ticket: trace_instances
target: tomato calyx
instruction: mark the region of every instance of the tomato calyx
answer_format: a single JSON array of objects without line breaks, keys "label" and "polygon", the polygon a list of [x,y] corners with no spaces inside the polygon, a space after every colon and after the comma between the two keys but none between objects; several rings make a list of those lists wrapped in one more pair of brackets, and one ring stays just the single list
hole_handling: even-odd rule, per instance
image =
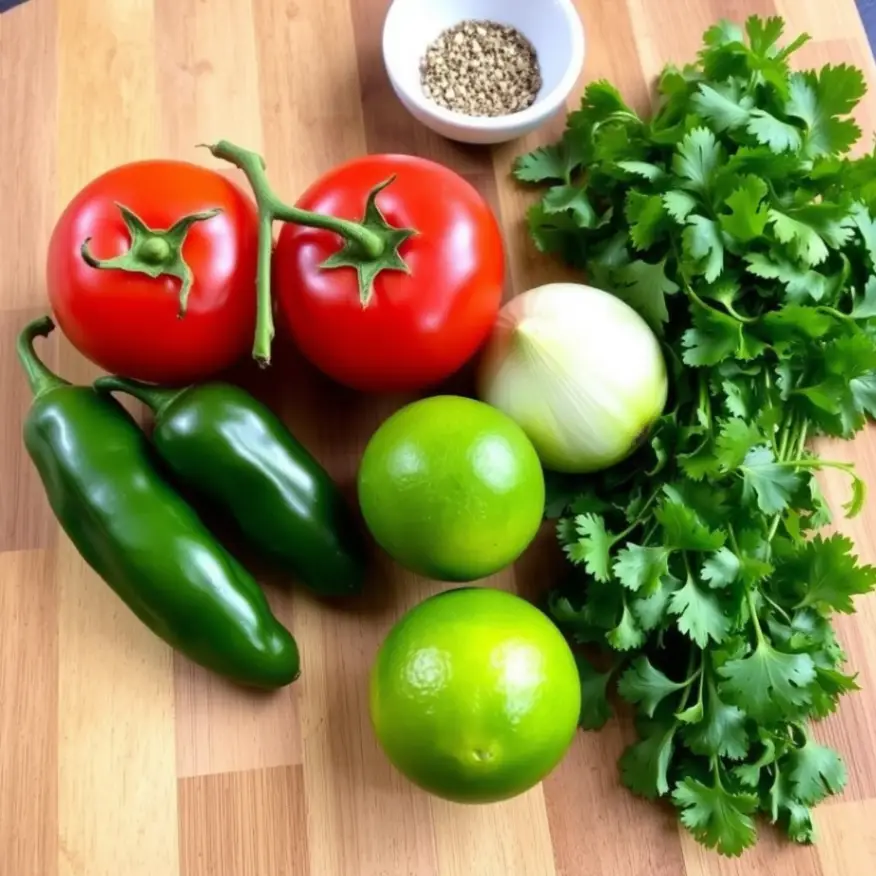
[{"label": "tomato calyx", "polygon": [[325,269],[341,267],[353,267],[358,273],[359,298],[363,308],[367,306],[373,295],[373,285],[375,277],[383,270],[398,270],[410,274],[410,269],[398,251],[402,243],[417,233],[414,229],[393,227],[389,225],[376,202],[377,195],[394,181],[394,175],[373,188],[368,194],[364,216],[360,224],[362,228],[371,232],[382,243],[376,252],[365,252],[359,240],[351,238],[347,239],[342,249],[325,259],[320,266]]},{"label": "tomato calyx", "polygon": [[163,275],[175,277],[181,281],[178,299],[178,317],[183,318],[186,312],[188,299],[193,281],[192,271],[182,256],[182,248],[188,232],[193,224],[210,219],[221,212],[220,208],[189,214],[180,219],[167,230],[150,229],[130,208],[116,202],[130,237],[129,249],[118,256],[106,259],[98,259],[91,252],[89,245],[91,238],[86,238],[81,245],[80,252],[84,261],[93,268],[103,270],[112,269],[145,274],[153,279]]},{"label": "tomato calyx", "polygon": [[274,332],[270,283],[272,248],[272,225],[275,220],[332,231],[344,239],[343,247],[320,264],[323,269],[350,267],[357,271],[360,304],[363,308],[367,307],[373,296],[374,279],[385,269],[411,273],[399,250],[400,246],[408,239],[418,233],[416,229],[395,227],[389,224],[377,204],[377,196],[395,180],[393,176],[376,185],[368,194],[362,220],[357,222],[330,215],[311,212],[286,204],[277,197],[267,180],[265,160],[256,153],[223,140],[207,147],[213,156],[231,162],[246,175],[256,200],[259,216],[259,240],[257,278],[258,307],[256,332],[252,355],[262,367],[270,364],[270,350]]}]

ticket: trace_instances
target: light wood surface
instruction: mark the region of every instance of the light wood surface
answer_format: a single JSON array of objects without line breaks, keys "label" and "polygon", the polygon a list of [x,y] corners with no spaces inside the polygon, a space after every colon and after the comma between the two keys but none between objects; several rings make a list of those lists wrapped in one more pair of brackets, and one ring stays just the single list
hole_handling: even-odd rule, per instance
[{"label": "light wood surface", "polygon": [[[679,832],[673,811],[632,797],[618,782],[615,760],[633,731],[617,721],[598,734],[580,734],[566,760],[541,786],[507,804],[470,809],[429,798],[401,779],[381,756],[367,722],[366,677],[374,651],[395,617],[441,585],[416,579],[375,553],[370,597],[358,612],[329,610],[277,581],[265,582],[272,605],[298,638],[306,666],[301,681],[271,697],[242,692],[176,656],[145,629],[85,565],[55,524],[20,439],[21,418],[30,400],[12,354],[12,340],[24,321],[45,309],[42,264],[51,226],[67,201],[88,180],[117,163],[159,154],[210,163],[194,145],[224,137],[264,152],[276,188],[291,200],[322,170],[365,151],[407,151],[442,161],[471,179],[491,202],[508,236],[509,295],[561,273],[535,256],[520,222],[529,197],[507,175],[513,156],[557,134],[560,118],[529,139],[490,151],[461,148],[433,136],[407,116],[391,94],[380,60],[379,35],[387,0],[32,0],[0,17],[0,392],[4,413],[0,442],[0,870],[3,876],[648,876],[871,876],[876,870],[876,598],[861,600],[857,618],[841,620],[841,634],[862,686],[817,733],[842,751],[852,776],[844,795],[817,810],[818,847],[794,848],[764,826],[760,845],[739,861],[721,860]],[[703,30],[718,17],[781,13],[793,33],[806,29],[815,39],[800,55],[805,64],[847,61],[862,66],[875,86],[876,72],[853,0],[577,0],[589,38],[584,79],[608,77],[638,106],[647,105],[649,84],[664,62],[690,59]],[[272,404],[338,480],[350,487],[363,443],[380,421],[407,398],[362,398],[332,386],[288,350],[278,349],[274,370],[263,376],[243,367],[240,377]],[[512,569],[488,582],[529,595],[549,582],[556,558],[549,533]],[[96,373],[62,338],[52,340],[48,359],[74,381]],[[865,479],[876,489],[876,434],[831,451],[856,460]],[[876,495],[863,516],[847,527],[867,561],[876,561]],[[867,133],[876,128],[875,93],[863,105],[860,121]],[[827,493],[835,502],[846,485],[827,481]]]}]

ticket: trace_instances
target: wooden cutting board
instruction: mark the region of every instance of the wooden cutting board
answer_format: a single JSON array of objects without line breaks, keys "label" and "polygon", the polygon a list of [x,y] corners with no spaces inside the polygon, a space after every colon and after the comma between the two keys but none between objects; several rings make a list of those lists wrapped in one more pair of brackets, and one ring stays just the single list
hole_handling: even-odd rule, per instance
[{"label": "wooden cutting board", "polygon": [[[863,685],[818,732],[843,752],[852,778],[842,798],[818,809],[819,846],[794,848],[765,827],[759,847],[740,861],[721,860],[678,831],[673,812],[635,798],[619,785],[615,762],[632,731],[620,723],[578,737],[567,759],[542,785],[507,804],[469,809],[429,798],[395,774],[375,745],[367,720],[366,677],[374,651],[395,617],[441,585],[417,579],[375,555],[371,598],[356,611],[329,610],[274,581],[266,584],[272,604],[300,641],[306,670],[300,682],[271,697],[243,693],[181,659],[145,630],[84,564],[55,524],[20,441],[20,420],[30,400],[12,353],[13,338],[24,321],[44,310],[43,255],[53,222],[70,197],[91,178],[118,163],[159,154],[210,163],[195,144],[225,137],[264,152],[277,190],[292,200],[316,176],[336,163],[368,151],[407,151],[442,161],[472,180],[490,201],[508,237],[511,294],[557,275],[558,268],[536,257],[520,223],[529,196],[515,188],[507,173],[514,155],[556,135],[561,119],[530,139],[490,151],[462,148],[441,140],[413,122],[392,96],[380,61],[379,38],[386,0],[30,0],[0,16],[0,398],[6,413],[0,436],[0,869],[2,876],[561,876],[862,876],[876,872],[876,598],[861,600],[857,617],[841,621],[841,635]],[[718,17],[781,13],[794,33],[806,29],[815,39],[799,56],[808,65],[847,61],[863,67],[875,85],[874,65],[853,0],[578,0],[589,43],[583,81],[608,76],[638,106],[647,104],[649,84],[664,62],[690,60],[706,27]],[[333,386],[287,350],[266,375],[245,367],[239,375],[277,410],[342,483],[351,486],[362,446],[379,422],[408,399],[359,397]],[[555,557],[549,530],[540,546],[490,584],[531,594],[550,581]],[[53,339],[49,360],[71,379],[86,380],[96,373],[63,339]],[[857,462],[864,477],[876,487],[876,434],[831,450]],[[876,559],[876,498],[862,517],[846,527],[868,562]],[[868,97],[860,119],[866,132],[876,128],[876,96]],[[846,484],[827,481],[828,495],[837,502]]]}]

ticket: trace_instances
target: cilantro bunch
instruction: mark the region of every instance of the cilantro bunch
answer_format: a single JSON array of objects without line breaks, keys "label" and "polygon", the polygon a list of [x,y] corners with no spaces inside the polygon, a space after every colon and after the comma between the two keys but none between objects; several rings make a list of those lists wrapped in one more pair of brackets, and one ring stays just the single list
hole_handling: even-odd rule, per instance
[{"label": "cilantro bunch", "polygon": [[610,717],[609,689],[635,706],[639,739],[621,758],[622,781],[639,795],[670,798],[696,839],[726,855],[736,855],[756,841],[755,814],[762,812],[798,843],[814,840],[811,806],[844,787],[846,772],[838,754],[814,740],[809,723],[834,711],[842,694],[858,687],[830,623],[833,612],[853,612],[853,597],[876,586],[876,569],[860,564],[848,537],[820,534],[832,517],[814,475],[833,468],[849,477],[848,516],[860,512],[866,489],[850,464],[822,459],[808,449],[818,435],[849,438],[876,412],[876,152],[854,160],[847,153],[862,133],[849,115],[866,90],[862,72],[846,64],[793,73],[788,59],[808,38],[804,35],[781,49],[782,19],[751,17],[742,28],[724,21],[708,30],[695,63],[662,71],[653,115],[643,118],[605,81],[591,83],[559,142],[517,159],[516,178],[549,186],[527,217],[535,246],[585,271],[588,281],[619,296],[640,312],[662,339],[671,375],[671,402],[645,442],[627,462],[593,477],[554,479],[549,507],[569,561],[569,577],[549,595],[549,610],[574,642],[601,647],[599,658],[581,660],[583,727],[598,728]]}]

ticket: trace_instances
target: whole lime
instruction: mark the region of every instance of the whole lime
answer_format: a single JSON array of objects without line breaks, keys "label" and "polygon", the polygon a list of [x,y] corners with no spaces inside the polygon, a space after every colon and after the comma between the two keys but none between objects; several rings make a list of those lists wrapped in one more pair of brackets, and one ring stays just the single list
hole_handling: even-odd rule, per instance
[{"label": "whole lime", "polygon": [[543,518],[545,494],[544,476],[537,453],[520,426],[503,413],[485,403],[458,396],[437,396],[417,401],[397,411],[378,428],[365,449],[358,475],[358,496],[364,519],[375,540],[402,565],[420,574],[445,581],[469,581],[492,574],[517,559],[533,539]]},{"label": "whole lime", "polygon": [[506,799],[532,788],[560,762],[574,738],[582,699],[575,659],[563,636],[546,616],[523,599],[503,591],[485,588],[460,588],[427,598],[401,618],[383,641],[372,668],[370,684],[370,715],[377,739],[392,764],[416,785],[438,796],[458,802],[485,803]]}]

